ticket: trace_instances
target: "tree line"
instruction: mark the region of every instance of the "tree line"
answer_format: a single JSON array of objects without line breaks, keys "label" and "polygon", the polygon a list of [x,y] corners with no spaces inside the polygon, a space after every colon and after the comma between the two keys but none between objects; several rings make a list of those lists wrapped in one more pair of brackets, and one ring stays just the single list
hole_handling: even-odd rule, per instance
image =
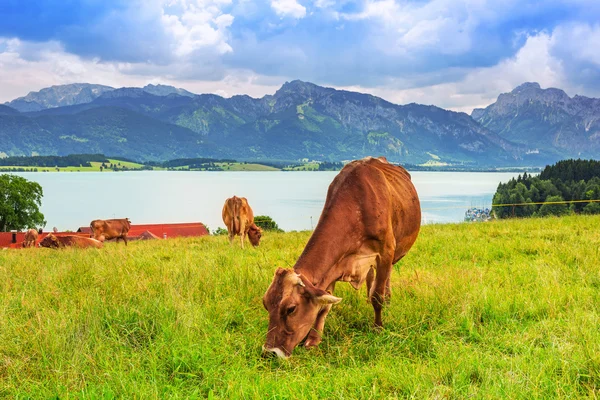
[{"label": "tree line", "polygon": [[0,158],[0,166],[31,167],[31,166],[42,167],[77,167],[81,166],[86,167],[91,167],[90,162],[109,162],[106,156],[99,154],[73,154],[66,156],[33,156],[29,157],[19,156]]},{"label": "tree line", "polygon": [[[493,211],[498,218],[522,217],[556,215],[564,215],[572,213],[581,214],[600,214],[600,202],[585,202],[585,200],[600,200],[600,161],[575,159],[561,161],[544,169],[538,176],[529,175],[525,173],[505,183],[500,183],[493,198]],[[527,205],[515,206],[498,206],[502,204],[523,204]],[[570,204],[559,203],[565,201],[584,201]],[[532,204],[534,203],[548,203],[546,204]]]}]

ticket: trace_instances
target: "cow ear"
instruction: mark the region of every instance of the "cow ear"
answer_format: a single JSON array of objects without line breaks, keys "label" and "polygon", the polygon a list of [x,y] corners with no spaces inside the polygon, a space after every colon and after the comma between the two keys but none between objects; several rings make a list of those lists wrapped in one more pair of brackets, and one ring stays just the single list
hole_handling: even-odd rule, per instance
[{"label": "cow ear", "polygon": [[337,297],[330,294],[323,294],[325,295],[315,296],[314,298],[315,302],[320,305],[323,305],[336,304],[342,301],[342,298]]}]

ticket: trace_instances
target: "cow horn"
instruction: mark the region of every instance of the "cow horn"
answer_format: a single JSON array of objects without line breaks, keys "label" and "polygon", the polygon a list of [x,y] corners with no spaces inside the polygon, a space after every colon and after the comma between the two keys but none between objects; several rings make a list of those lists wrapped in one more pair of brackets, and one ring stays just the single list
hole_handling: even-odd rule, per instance
[{"label": "cow horn", "polygon": [[302,280],[300,274],[296,274],[298,279],[297,282],[297,284],[303,287],[305,287],[305,285]]}]

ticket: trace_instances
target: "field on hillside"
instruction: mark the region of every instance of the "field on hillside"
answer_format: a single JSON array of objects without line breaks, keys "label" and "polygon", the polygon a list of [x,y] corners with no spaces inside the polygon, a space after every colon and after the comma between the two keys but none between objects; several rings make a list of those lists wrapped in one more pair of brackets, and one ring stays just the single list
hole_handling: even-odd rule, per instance
[{"label": "field on hillside", "polygon": [[261,300],[277,266],[292,267],[309,237],[309,232],[275,234],[265,233],[261,247],[241,249],[238,241],[231,247],[225,237],[212,237],[109,244],[104,249],[55,251],[46,249],[0,251],[0,397],[171,398],[385,399],[392,398],[563,398],[600,397],[600,217],[571,217],[425,226],[409,255],[396,265],[392,277],[392,300],[383,315],[385,328],[379,332],[372,329],[373,309],[366,301],[365,290],[355,291],[347,284],[338,283],[335,294],[344,299],[330,312],[321,346],[313,350],[296,349],[288,361],[260,358],[268,321]]},{"label": "field on hillside", "polygon": [[[66,167],[50,167],[28,166],[0,166],[0,173],[4,170],[24,169],[28,171],[38,170],[35,172],[100,172],[101,170],[102,162],[90,162],[90,167],[79,166],[79,167],[74,166]],[[113,159],[108,159],[109,163],[104,163],[109,166],[111,162],[120,168],[133,169],[138,169],[144,166],[143,164]],[[106,172],[113,171],[110,169],[105,169]]]}]

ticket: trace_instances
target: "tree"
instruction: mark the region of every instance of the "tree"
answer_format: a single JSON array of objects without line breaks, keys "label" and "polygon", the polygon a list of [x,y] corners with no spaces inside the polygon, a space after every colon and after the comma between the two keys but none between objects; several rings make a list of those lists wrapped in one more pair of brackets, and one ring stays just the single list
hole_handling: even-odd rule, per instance
[{"label": "tree", "polygon": [[563,198],[560,196],[551,196],[545,199],[547,203],[541,206],[538,212],[538,216],[542,216],[555,215],[557,216],[566,215],[569,213],[569,209],[567,205],[563,203],[564,204],[548,204],[553,203],[562,202]]},{"label": "tree", "polygon": [[600,214],[600,203],[589,203],[584,207],[582,212],[585,214]]},{"label": "tree", "polygon": [[284,232],[278,226],[278,225],[271,217],[267,216],[261,216],[263,215],[259,216],[255,216],[254,219],[254,223],[262,229],[265,230],[269,231]]},{"label": "tree", "polygon": [[38,183],[29,181],[25,178],[13,175],[3,174],[0,177],[0,231],[23,230],[27,228],[40,227],[45,226],[46,222],[43,215],[39,209],[43,195],[42,187]]}]

